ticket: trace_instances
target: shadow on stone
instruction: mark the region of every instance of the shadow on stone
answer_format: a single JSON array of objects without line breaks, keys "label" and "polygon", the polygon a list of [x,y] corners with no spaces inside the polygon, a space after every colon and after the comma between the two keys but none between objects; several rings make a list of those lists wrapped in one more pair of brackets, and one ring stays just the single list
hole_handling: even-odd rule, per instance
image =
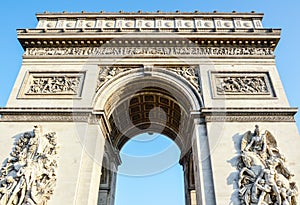
[{"label": "shadow on stone", "polygon": [[231,159],[227,160],[227,164],[228,163],[233,167],[237,170],[236,171],[229,174],[229,175],[227,178],[227,185],[232,185],[233,192],[230,199],[230,204],[236,205],[240,205],[240,201],[238,197],[239,190],[238,185],[239,171],[236,169],[237,167],[240,155],[241,138],[242,140],[243,135],[239,134],[235,134],[232,138],[232,140],[234,144],[235,150],[235,154]]}]

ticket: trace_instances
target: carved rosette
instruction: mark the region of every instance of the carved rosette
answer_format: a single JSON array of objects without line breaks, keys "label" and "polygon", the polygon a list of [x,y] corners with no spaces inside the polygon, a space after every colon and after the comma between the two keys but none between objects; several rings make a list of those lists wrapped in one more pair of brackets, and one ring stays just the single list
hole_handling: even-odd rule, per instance
[{"label": "carved rosette", "polygon": [[292,174],[286,165],[286,159],[277,147],[277,143],[273,135],[267,129],[262,135],[257,124],[253,133],[249,131],[244,134],[241,144],[241,153],[238,164],[239,174],[239,179],[238,183],[239,189],[239,196],[241,203],[246,205],[259,204],[297,205],[298,189],[295,182],[293,179],[294,174]]},{"label": "carved rosette", "polygon": [[53,193],[56,182],[57,160],[57,149],[58,149],[55,132],[43,134],[40,126],[35,126],[32,132],[27,132],[23,134],[18,138],[10,155],[4,162],[0,172],[0,204],[3,205],[9,204],[10,205],[28,204],[35,205],[46,205],[48,201]]}]

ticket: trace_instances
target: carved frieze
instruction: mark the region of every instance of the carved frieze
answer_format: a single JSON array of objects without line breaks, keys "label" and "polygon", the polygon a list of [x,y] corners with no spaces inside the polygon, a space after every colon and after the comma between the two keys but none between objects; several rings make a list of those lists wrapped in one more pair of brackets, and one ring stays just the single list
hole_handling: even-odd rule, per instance
[{"label": "carved frieze", "polygon": [[269,115],[265,114],[257,115],[253,114],[249,115],[240,114],[242,115],[209,115],[205,116],[206,123],[207,122],[258,122],[256,121],[265,122],[295,122],[295,120],[293,116],[285,115]]},{"label": "carved frieze", "polygon": [[41,126],[35,126],[32,132],[27,132],[23,134],[18,138],[10,155],[4,162],[0,172],[0,204],[3,205],[10,204],[8,205],[19,204],[46,205],[54,191],[57,177],[57,140],[54,132],[45,134],[43,134]]},{"label": "carved frieze", "polygon": [[81,95],[82,87],[84,79],[84,73],[50,73],[52,72],[46,73],[30,72],[26,75],[24,83],[23,83],[19,97],[24,98],[35,98],[40,97],[44,98],[50,96],[56,98],[67,98],[80,97]]},{"label": "carved frieze", "polygon": [[58,47],[52,48],[48,47],[40,48],[27,48],[25,52],[24,56],[45,56],[49,57],[54,56],[153,56],[157,55],[162,56],[273,56],[273,50],[270,48],[246,47],[198,47],[194,46],[182,47],[142,47],[127,47],[129,46],[115,47],[103,46],[101,47]]},{"label": "carved frieze", "polygon": [[238,184],[239,190],[239,197],[242,205],[255,204],[277,204],[296,205],[298,196],[298,188],[295,181],[293,179],[294,173],[293,175],[287,166],[286,159],[279,149],[275,137],[267,130],[263,133],[261,133],[257,124],[253,133],[249,131],[244,134],[241,144],[241,153],[238,164],[239,176]]},{"label": "carved frieze", "polygon": [[30,113],[26,113],[2,114],[0,121],[5,122],[89,122],[91,121],[91,117],[89,113],[58,113],[50,112],[46,113],[40,112],[39,113],[33,112],[28,112]]},{"label": "carved frieze", "polygon": [[228,73],[224,72],[216,73],[211,73],[213,93],[214,97],[225,98],[230,98],[253,97],[275,97],[270,79],[267,73],[251,73],[247,72],[239,73]]}]

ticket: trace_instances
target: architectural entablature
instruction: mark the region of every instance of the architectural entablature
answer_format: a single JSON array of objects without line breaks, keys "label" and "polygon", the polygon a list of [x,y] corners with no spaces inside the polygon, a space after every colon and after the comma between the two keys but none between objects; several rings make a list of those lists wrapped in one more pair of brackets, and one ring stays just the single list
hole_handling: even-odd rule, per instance
[{"label": "architectural entablature", "polygon": [[216,12],[212,13],[183,13],[179,12],[167,13],[158,12],[156,13],[145,13],[141,12],[135,13],[106,13],[102,12],[96,13],[45,13],[41,14],[37,14],[38,24],[36,28],[32,29],[18,29],[18,38],[24,49],[35,47],[64,47],[81,46],[98,47],[103,45],[116,46],[120,43],[124,47],[135,45],[140,46],[146,45],[148,47],[160,45],[166,46],[170,44],[174,46],[187,46],[191,44],[198,46],[246,46],[275,48],[280,38],[281,29],[265,28],[261,24],[263,14],[251,13],[220,13]]}]

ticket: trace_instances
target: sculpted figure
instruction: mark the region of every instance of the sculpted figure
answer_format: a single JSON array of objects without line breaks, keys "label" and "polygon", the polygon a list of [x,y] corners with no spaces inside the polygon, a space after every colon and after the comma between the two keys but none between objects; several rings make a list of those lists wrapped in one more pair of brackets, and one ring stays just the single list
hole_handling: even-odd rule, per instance
[{"label": "sculpted figure", "polygon": [[266,151],[266,141],[263,135],[262,137],[260,134],[259,126],[257,125],[255,125],[255,128],[254,133],[249,144],[248,144],[244,150],[245,151],[253,151],[257,153],[258,154],[265,153]]},{"label": "sculpted figure", "polygon": [[276,202],[277,204],[281,204],[281,202],[280,191],[276,183],[276,171],[273,169],[264,169],[259,177],[260,178],[264,179],[267,185],[271,187],[271,191],[273,192],[276,197]]},{"label": "sculpted figure", "polygon": [[250,205],[259,204],[268,205],[266,204],[287,205],[297,205],[298,189],[295,182],[291,181],[293,176],[294,176],[286,166],[286,159],[277,147],[277,143],[273,135],[267,130],[262,134],[260,133],[259,126],[256,125],[253,134],[250,130],[244,134],[241,144],[241,151],[240,160],[238,166],[239,172],[239,180],[238,184],[239,188],[239,197],[242,204]]},{"label": "sculpted figure", "polygon": [[6,178],[6,182],[0,187],[0,204],[3,205],[1,204],[5,205],[9,203],[8,202],[11,196],[11,194],[17,183],[13,178],[14,177],[9,176]]},{"label": "sculpted figure", "polygon": [[270,196],[271,190],[271,186],[267,184],[266,183],[264,179],[260,178],[258,178],[255,183],[252,189],[252,195],[251,197],[252,201],[257,203],[258,205],[262,205],[262,204],[271,202]]},{"label": "sculpted figure", "polygon": [[0,178],[0,205],[46,205],[48,200],[53,192],[56,180],[56,172],[57,164],[56,160],[57,150],[57,145],[55,133],[48,133],[43,135],[41,126],[35,126],[32,133],[24,133],[16,142],[10,157],[6,159],[4,165],[1,169]]},{"label": "sculpted figure", "polygon": [[290,189],[287,190],[287,193],[288,197],[287,195],[288,200],[291,205],[296,205],[298,202],[297,198],[298,196],[298,187],[297,187],[295,182],[290,182]]}]

